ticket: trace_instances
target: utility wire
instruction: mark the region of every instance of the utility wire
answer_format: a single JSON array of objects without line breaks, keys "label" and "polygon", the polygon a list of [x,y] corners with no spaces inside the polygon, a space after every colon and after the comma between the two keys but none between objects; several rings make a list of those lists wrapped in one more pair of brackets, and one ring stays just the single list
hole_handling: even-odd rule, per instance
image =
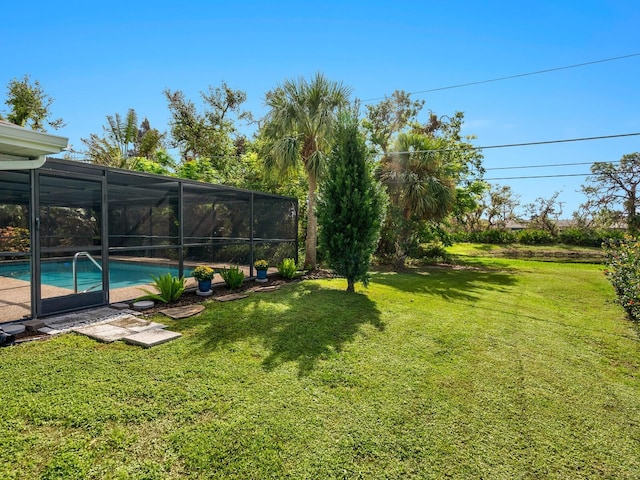
[{"label": "utility wire", "polygon": [[[634,133],[630,133],[602,136],[586,137],[566,139],[553,140],[521,143],[492,145],[486,146],[474,146],[470,145],[463,147],[441,149],[421,150],[404,151],[396,152],[389,152],[388,155],[412,153],[433,153],[459,151],[478,150],[519,147],[542,145],[564,143],[586,141],[636,136],[640,135],[640,131]],[[385,155],[383,152],[377,155]]]},{"label": "utility wire", "polygon": [[503,170],[522,169],[537,168],[558,167],[565,166],[588,165],[592,165],[595,163],[612,163],[610,164],[620,163],[620,160],[614,160],[616,161],[594,162],[587,162],[565,163],[551,164],[537,165],[517,166],[503,167],[499,167],[485,168],[484,171],[497,170]]},{"label": "utility wire", "polygon": [[529,179],[551,178],[572,177],[585,177],[597,175],[592,173],[587,173],[585,174],[558,174],[548,175],[526,176],[500,177],[496,178],[482,178],[483,181],[512,180]]},{"label": "utility wire", "polygon": [[[551,178],[574,177],[586,177],[598,175],[591,173],[586,173],[584,174],[556,174],[548,175],[526,176],[499,177],[493,178],[481,178],[478,180],[485,181],[510,180],[532,179]],[[425,183],[421,181],[410,182],[412,181],[385,181],[384,184],[390,184]]]},{"label": "utility wire", "polygon": [[[563,70],[581,67],[595,64],[602,63],[624,59],[632,57],[640,56],[640,52],[631,54],[597,60],[576,64],[552,68],[530,72],[506,76],[490,79],[459,84],[447,86],[412,92],[409,92],[410,95],[414,95],[439,91],[489,83],[546,73]],[[367,102],[385,99],[388,97],[379,97],[363,100],[363,102]]]},{"label": "utility wire", "polygon": [[640,132],[633,133],[620,134],[604,136],[584,137],[580,138],[564,139],[545,141],[511,144],[493,145],[481,147],[473,147],[479,149],[487,149],[504,148],[528,146],[551,144],[585,141],[606,139],[636,136],[640,135]]}]

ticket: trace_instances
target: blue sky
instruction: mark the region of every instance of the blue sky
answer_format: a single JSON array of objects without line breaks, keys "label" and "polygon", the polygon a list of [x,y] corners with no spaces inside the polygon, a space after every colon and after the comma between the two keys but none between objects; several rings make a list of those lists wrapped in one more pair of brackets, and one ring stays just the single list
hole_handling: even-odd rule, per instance
[{"label": "blue sky", "polygon": [[[348,84],[360,100],[378,99],[398,89],[414,92],[639,53],[640,10],[633,1],[447,1],[329,1],[321,2],[185,1],[179,2],[63,2],[7,2],[2,7],[0,87],[4,89],[11,79],[27,74],[40,81],[46,92],[55,98],[53,113],[68,123],[56,133],[69,137],[73,148],[82,149],[80,139],[101,131],[107,116],[133,108],[159,130],[167,130],[168,112],[162,90],[183,90],[187,96],[197,101],[198,93],[225,80],[231,87],[247,91],[247,108],[258,117],[264,114],[263,95],[283,80],[323,72],[328,78]],[[439,115],[465,111],[465,133],[476,135],[475,145],[480,146],[640,132],[640,103],[636,89],[640,75],[640,56],[521,78],[414,95],[426,101],[425,112],[430,109]],[[589,173],[589,165],[566,167],[491,171],[503,167],[619,160],[623,154],[640,151],[640,136],[614,139],[485,151],[486,178]],[[564,217],[568,217],[584,198],[577,192],[585,177],[572,177],[494,181],[511,185],[523,203],[561,191],[559,199],[564,203]]]}]

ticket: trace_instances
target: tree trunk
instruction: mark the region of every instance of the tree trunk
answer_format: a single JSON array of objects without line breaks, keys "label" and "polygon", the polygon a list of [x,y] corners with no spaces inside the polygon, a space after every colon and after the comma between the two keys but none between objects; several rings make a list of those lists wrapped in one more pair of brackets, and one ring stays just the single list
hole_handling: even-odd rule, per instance
[{"label": "tree trunk", "polygon": [[304,264],[305,268],[313,270],[317,269],[317,219],[315,209],[316,198],[317,180],[314,174],[309,174],[308,177],[309,186],[307,202],[308,209],[307,214],[307,226],[306,239],[305,260]]},{"label": "tree trunk", "polygon": [[355,283],[353,279],[347,278],[348,285],[347,288],[347,292],[351,292],[351,293],[355,292],[354,285]]},{"label": "tree trunk", "polygon": [[637,215],[636,204],[636,186],[634,185],[628,193],[627,204],[628,221],[627,222],[628,230],[631,235],[637,235],[640,230],[640,220]]}]

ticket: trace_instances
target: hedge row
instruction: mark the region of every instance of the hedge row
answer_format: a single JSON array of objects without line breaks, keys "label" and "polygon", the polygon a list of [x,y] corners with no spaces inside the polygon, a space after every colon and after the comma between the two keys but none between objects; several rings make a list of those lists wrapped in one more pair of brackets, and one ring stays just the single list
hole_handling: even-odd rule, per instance
[{"label": "hedge row", "polygon": [[604,242],[612,240],[620,240],[625,236],[622,232],[603,230],[591,230],[575,228],[568,228],[555,235],[543,230],[526,229],[517,232],[494,229],[481,232],[463,233],[456,235],[456,241],[464,241],[477,243],[500,244],[507,244],[518,243],[528,245],[548,245],[560,243],[570,245],[600,247]]}]

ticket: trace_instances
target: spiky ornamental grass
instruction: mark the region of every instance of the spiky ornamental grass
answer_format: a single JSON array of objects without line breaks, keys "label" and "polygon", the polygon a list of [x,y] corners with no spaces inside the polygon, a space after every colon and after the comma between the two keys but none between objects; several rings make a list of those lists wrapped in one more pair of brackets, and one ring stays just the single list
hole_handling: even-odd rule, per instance
[{"label": "spiky ornamental grass", "polygon": [[329,158],[327,175],[321,186],[317,207],[318,218],[321,229],[319,233],[320,245],[326,254],[329,264],[337,274],[346,277],[348,285],[347,290],[353,292],[355,282],[361,281],[367,286],[370,260],[379,239],[381,225],[387,199],[380,184],[372,177],[371,165],[367,160],[367,148],[363,137],[360,133],[355,115],[343,112],[336,128],[336,142]]},{"label": "spiky ornamental grass", "polygon": [[185,288],[185,281],[184,277],[175,277],[171,275],[169,272],[158,276],[150,275],[153,280],[153,286],[158,290],[158,294],[146,289],[142,289],[147,295],[139,298],[138,300],[155,300],[164,303],[170,303],[178,300],[184,292]]}]

